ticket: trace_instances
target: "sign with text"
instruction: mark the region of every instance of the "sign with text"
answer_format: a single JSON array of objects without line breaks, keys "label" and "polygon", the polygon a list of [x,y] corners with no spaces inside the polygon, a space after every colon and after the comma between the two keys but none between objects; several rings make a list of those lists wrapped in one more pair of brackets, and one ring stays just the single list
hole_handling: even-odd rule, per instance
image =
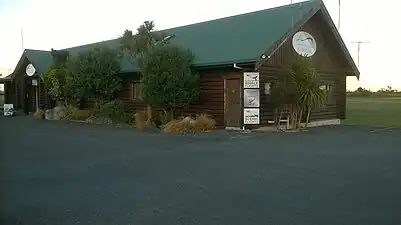
[{"label": "sign with text", "polygon": [[252,108],[255,107],[260,107],[260,98],[259,89],[244,89],[244,107],[248,107]]},{"label": "sign with text", "polygon": [[244,72],[244,88],[259,88],[259,72]]},{"label": "sign with text", "polygon": [[259,108],[245,108],[244,111],[244,124],[259,124],[260,120]]},{"label": "sign with text", "polygon": [[13,104],[4,104],[4,116],[13,116],[14,112],[13,108]]}]

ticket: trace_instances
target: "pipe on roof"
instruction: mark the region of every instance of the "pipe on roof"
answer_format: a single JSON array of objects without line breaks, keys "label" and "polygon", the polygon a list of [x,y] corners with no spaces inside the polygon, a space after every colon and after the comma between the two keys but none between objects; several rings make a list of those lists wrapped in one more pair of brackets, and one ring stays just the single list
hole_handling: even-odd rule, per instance
[{"label": "pipe on roof", "polygon": [[242,70],[244,68],[237,66],[237,63],[234,63],[233,65],[233,69],[234,68]]}]

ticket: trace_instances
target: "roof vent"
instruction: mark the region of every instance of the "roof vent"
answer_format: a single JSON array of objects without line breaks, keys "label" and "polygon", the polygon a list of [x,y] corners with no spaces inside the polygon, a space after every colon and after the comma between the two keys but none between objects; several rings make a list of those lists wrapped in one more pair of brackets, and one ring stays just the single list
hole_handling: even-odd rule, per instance
[{"label": "roof vent", "polygon": [[156,45],[162,43],[163,43],[169,40],[175,36],[173,35],[169,35],[165,37],[161,40],[155,43]]},{"label": "roof vent", "polygon": [[167,41],[173,37],[172,35],[169,35],[164,38],[163,39],[162,41]]}]

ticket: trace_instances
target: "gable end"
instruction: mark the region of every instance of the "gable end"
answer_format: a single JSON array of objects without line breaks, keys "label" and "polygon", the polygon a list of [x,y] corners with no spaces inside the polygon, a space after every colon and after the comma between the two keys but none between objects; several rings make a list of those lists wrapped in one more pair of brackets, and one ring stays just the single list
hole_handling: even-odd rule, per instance
[{"label": "gable end", "polygon": [[[340,50],[340,56],[345,62],[345,67],[350,68],[343,71],[350,73],[346,75],[351,75],[356,76],[359,80],[359,71],[346,46],[337,30],[324,5],[321,1],[319,7],[315,8],[307,13],[293,28],[283,35],[281,39],[277,41],[275,45],[268,49],[260,60],[256,63],[255,70],[257,70],[264,64],[268,62],[273,58],[282,58],[287,56],[276,55],[281,54],[278,50],[282,48],[286,45],[288,45],[292,43],[291,37],[297,32],[303,29],[305,25],[309,24],[312,19],[317,17],[323,22],[322,26],[326,26],[318,29],[327,32],[331,32],[330,36],[334,37],[332,39],[337,43]],[[330,40],[324,40],[325,42]],[[283,59],[279,61],[284,61]]]}]

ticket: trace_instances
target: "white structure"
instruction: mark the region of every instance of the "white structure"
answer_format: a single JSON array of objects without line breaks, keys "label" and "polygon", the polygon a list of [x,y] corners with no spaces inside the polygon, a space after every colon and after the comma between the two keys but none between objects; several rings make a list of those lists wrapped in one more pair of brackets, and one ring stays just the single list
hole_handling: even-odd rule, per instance
[{"label": "white structure", "polygon": [[[12,69],[4,68],[0,68],[0,77],[4,77],[10,75],[8,74],[12,73]],[[4,91],[4,85],[2,84],[0,84],[0,90],[3,91]]]},{"label": "white structure", "polygon": [[4,68],[0,68],[0,72],[1,76],[0,77],[4,77],[8,75],[12,72],[12,69]]}]

